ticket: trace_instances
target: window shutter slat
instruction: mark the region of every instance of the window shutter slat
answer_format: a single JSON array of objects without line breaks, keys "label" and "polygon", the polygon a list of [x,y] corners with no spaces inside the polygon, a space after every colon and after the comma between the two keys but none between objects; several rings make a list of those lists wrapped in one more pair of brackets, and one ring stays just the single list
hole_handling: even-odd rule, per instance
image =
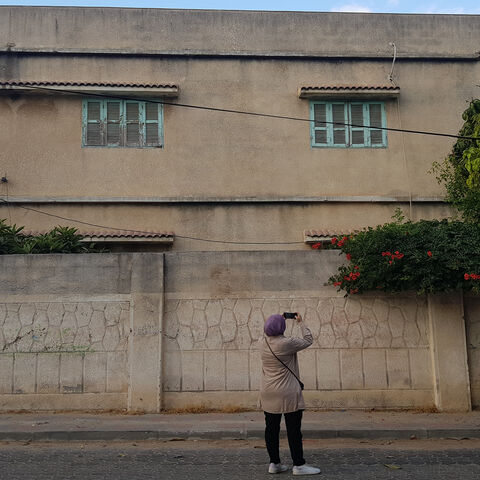
[{"label": "window shutter slat", "polygon": [[314,107],[314,115],[315,127],[326,127],[326,105],[324,104],[315,104]]},{"label": "window shutter slat", "polygon": [[315,133],[315,143],[322,144],[326,144],[327,142],[327,131],[325,130],[316,130]]},{"label": "window shutter slat", "polygon": [[352,130],[351,136],[352,138],[352,145],[363,145],[365,141],[364,136],[364,131],[362,130]]},{"label": "window shutter slat", "polygon": [[158,128],[158,124],[156,123],[147,123],[146,126],[146,144],[149,145],[158,145],[159,143]]},{"label": "window shutter slat", "polygon": [[351,113],[351,141],[352,145],[363,145],[365,141],[365,137],[363,125],[364,125],[363,104],[352,104],[350,109]]},{"label": "window shutter slat", "polygon": [[332,104],[332,111],[333,131],[333,144],[346,144],[345,109],[345,104]]},{"label": "window shutter slat", "polygon": [[131,122],[133,123],[128,123],[126,127],[126,141],[127,145],[132,146],[138,145],[139,144],[140,134],[139,127],[139,123],[135,123]]},{"label": "window shutter slat", "polygon": [[86,141],[87,145],[92,146],[98,146],[102,145],[101,127],[100,123],[88,123],[87,126],[87,132]]},{"label": "window shutter slat", "polygon": [[138,103],[127,102],[126,105],[126,116],[127,122],[130,121],[134,121],[138,122],[139,116],[139,107]]},{"label": "window shutter slat", "polygon": [[145,103],[146,117],[146,121],[158,121],[158,104],[148,103],[149,102]]},{"label": "window shutter slat", "polygon": [[120,127],[119,123],[108,123],[107,126],[107,142],[109,145],[113,145],[121,143],[120,142]]},{"label": "window shutter slat", "polygon": [[120,102],[107,102],[107,121],[118,122],[120,119]]},{"label": "window shutter slat", "polygon": [[360,147],[387,147],[387,135],[382,129],[386,124],[386,114],[384,102],[376,101],[371,102],[355,101],[343,101],[312,101],[310,105],[310,134],[312,146],[341,148]]},{"label": "window shutter slat", "polygon": [[352,105],[351,106],[351,120],[352,128],[363,128],[364,123],[363,114],[363,105],[361,104],[354,104]]},{"label": "window shutter slat", "polygon": [[104,146],[113,147],[118,146],[141,147],[150,147],[161,146],[162,138],[162,108],[160,104],[140,101],[109,99],[96,100],[84,99],[82,110],[82,146]]},{"label": "window shutter slat", "polygon": [[100,121],[100,102],[93,102],[89,101],[87,104],[87,119],[90,121]]},{"label": "window shutter slat", "polygon": [[[382,127],[382,113],[380,104],[369,104],[370,127]],[[383,145],[383,134],[382,130],[378,130],[370,129],[370,141],[371,145]]]},{"label": "window shutter slat", "polygon": [[334,125],[334,128],[344,128],[345,118],[344,111],[345,109],[344,104],[333,104],[332,107],[332,113]]}]

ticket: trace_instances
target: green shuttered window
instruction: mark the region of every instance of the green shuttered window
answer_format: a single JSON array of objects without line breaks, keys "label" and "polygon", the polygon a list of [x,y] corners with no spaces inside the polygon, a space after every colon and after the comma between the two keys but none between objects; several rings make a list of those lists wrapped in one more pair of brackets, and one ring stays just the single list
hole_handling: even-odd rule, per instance
[{"label": "green shuttered window", "polygon": [[140,148],[161,147],[163,143],[163,110],[161,104],[141,101],[108,99],[84,99],[83,104],[83,115],[82,146],[103,147],[135,147]]},{"label": "green shuttered window", "polygon": [[386,127],[385,102],[333,102],[312,101],[310,105],[311,131],[311,146],[316,147],[361,148],[383,148],[387,146],[387,132],[377,127]]}]

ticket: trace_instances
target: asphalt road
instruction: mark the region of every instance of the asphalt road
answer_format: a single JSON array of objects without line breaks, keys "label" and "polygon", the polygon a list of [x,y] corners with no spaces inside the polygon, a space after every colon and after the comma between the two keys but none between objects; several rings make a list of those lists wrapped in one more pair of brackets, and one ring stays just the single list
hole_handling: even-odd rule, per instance
[{"label": "asphalt road", "polygon": [[[266,472],[267,462],[266,452],[261,441],[196,441],[124,443],[105,443],[99,442],[60,444],[30,444],[6,443],[0,444],[0,480],[113,479],[117,480],[156,479],[166,480],[199,479],[203,480],[234,479],[256,479],[273,478]],[[385,442],[344,440],[322,441],[309,440],[305,442],[305,452],[308,463],[322,467],[322,475],[311,478],[343,480],[383,479],[448,480],[461,478],[465,480],[478,480],[480,476],[480,440],[460,440],[430,441],[422,440]],[[282,448],[285,463],[289,463],[288,450]],[[292,478],[291,472],[279,474],[279,478]]]}]

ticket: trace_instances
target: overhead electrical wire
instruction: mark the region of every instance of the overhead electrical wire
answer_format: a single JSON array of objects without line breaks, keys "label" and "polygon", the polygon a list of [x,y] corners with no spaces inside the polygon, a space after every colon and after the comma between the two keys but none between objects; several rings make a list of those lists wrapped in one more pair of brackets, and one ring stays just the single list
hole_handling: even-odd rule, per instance
[{"label": "overhead electrical wire", "polygon": [[[302,122],[328,124],[361,128],[425,135],[480,141],[480,137],[473,137],[441,133],[437,132],[413,130],[399,128],[371,126],[348,123],[328,121],[324,121],[320,122],[313,119],[255,112],[240,110],[180,103],[126,96],[69,90],[56,88],[35,86],[26,84],[25,86],[34,90],[49,91],[67,94],[74,95],[123,100],[145,101],[151,103],[194,109],[269,118],[296,121]],[[10,205],[30,211],[56,218],[79,224],[116,231],[131,232],[146,234],[158,233],[150,231],[143,231],[136,229],[129,229],[114,227],[91,223],[76,219],[53,214],[41,210],[14,204],[6,199],[0,199],[4,204]],[[304,242],[297,241],[291,242],[243,242],[202,238],[175,234],[175,237],[197,241],[216,243],[242,245],[283,245],[304,244]]]},{"label": "overhead electrical wire", "polygon": [[268,118],[279,119],[303,122],[327,124],[369,129],[425,135],[453,138],[480,141],[480,137],[475,137],[465,136],[436,132],[387,127],[374,126],[340,122],[326,121],[321,121],[297,117],[240,110],[224,108],[172,102],[134,97],[129,97],[110,94],[105,94],[89,92],[85,92],[55,88],[30,85],[26,84],[25,86],[34,90],[50,91],[54,92],[84,96],[88,96],[121,100],[132,100],[193,109],[244,115]]},{"label": "overhead electrical wire", "polygon": [[[37,209],[20,205],[12,204],[12,206],[37,213],[71,222],[93,227],[106,229],[110,230],[146,234],[160,234],[159,232],[149,231],[144,231],[136,229],[129,229],[114,227],[98,224],[91,223],[76,219],[50,213]],[[286,242],[244,242],[210,239],[174,234],[175,237],[192,240],[213,243],[244,245],[284,245],[303,244],[305,243],[300,241]],[[0,200],[8,206],[12,203],[4,199],[0,198]]]}]

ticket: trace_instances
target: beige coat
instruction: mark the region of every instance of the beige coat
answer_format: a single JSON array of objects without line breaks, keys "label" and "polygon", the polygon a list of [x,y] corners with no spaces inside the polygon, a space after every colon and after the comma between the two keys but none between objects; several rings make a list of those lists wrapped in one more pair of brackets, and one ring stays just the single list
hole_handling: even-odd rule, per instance
[{"label": "beige coat", "polygon": [[262,363],[262,376],[259,400],[259,408],[270,413],[289,413],[306,408],[299,383],[292,373],[284,367],[272,353],[266,343],[267,339],[273,352],[300,378],[298,365],[297,352],[310,346],[313,342],[312,334],[302,321],[300,323],[303,338],[289,338],[282,335],[271,337],[266,336],[259,340],[259,346]]}]

